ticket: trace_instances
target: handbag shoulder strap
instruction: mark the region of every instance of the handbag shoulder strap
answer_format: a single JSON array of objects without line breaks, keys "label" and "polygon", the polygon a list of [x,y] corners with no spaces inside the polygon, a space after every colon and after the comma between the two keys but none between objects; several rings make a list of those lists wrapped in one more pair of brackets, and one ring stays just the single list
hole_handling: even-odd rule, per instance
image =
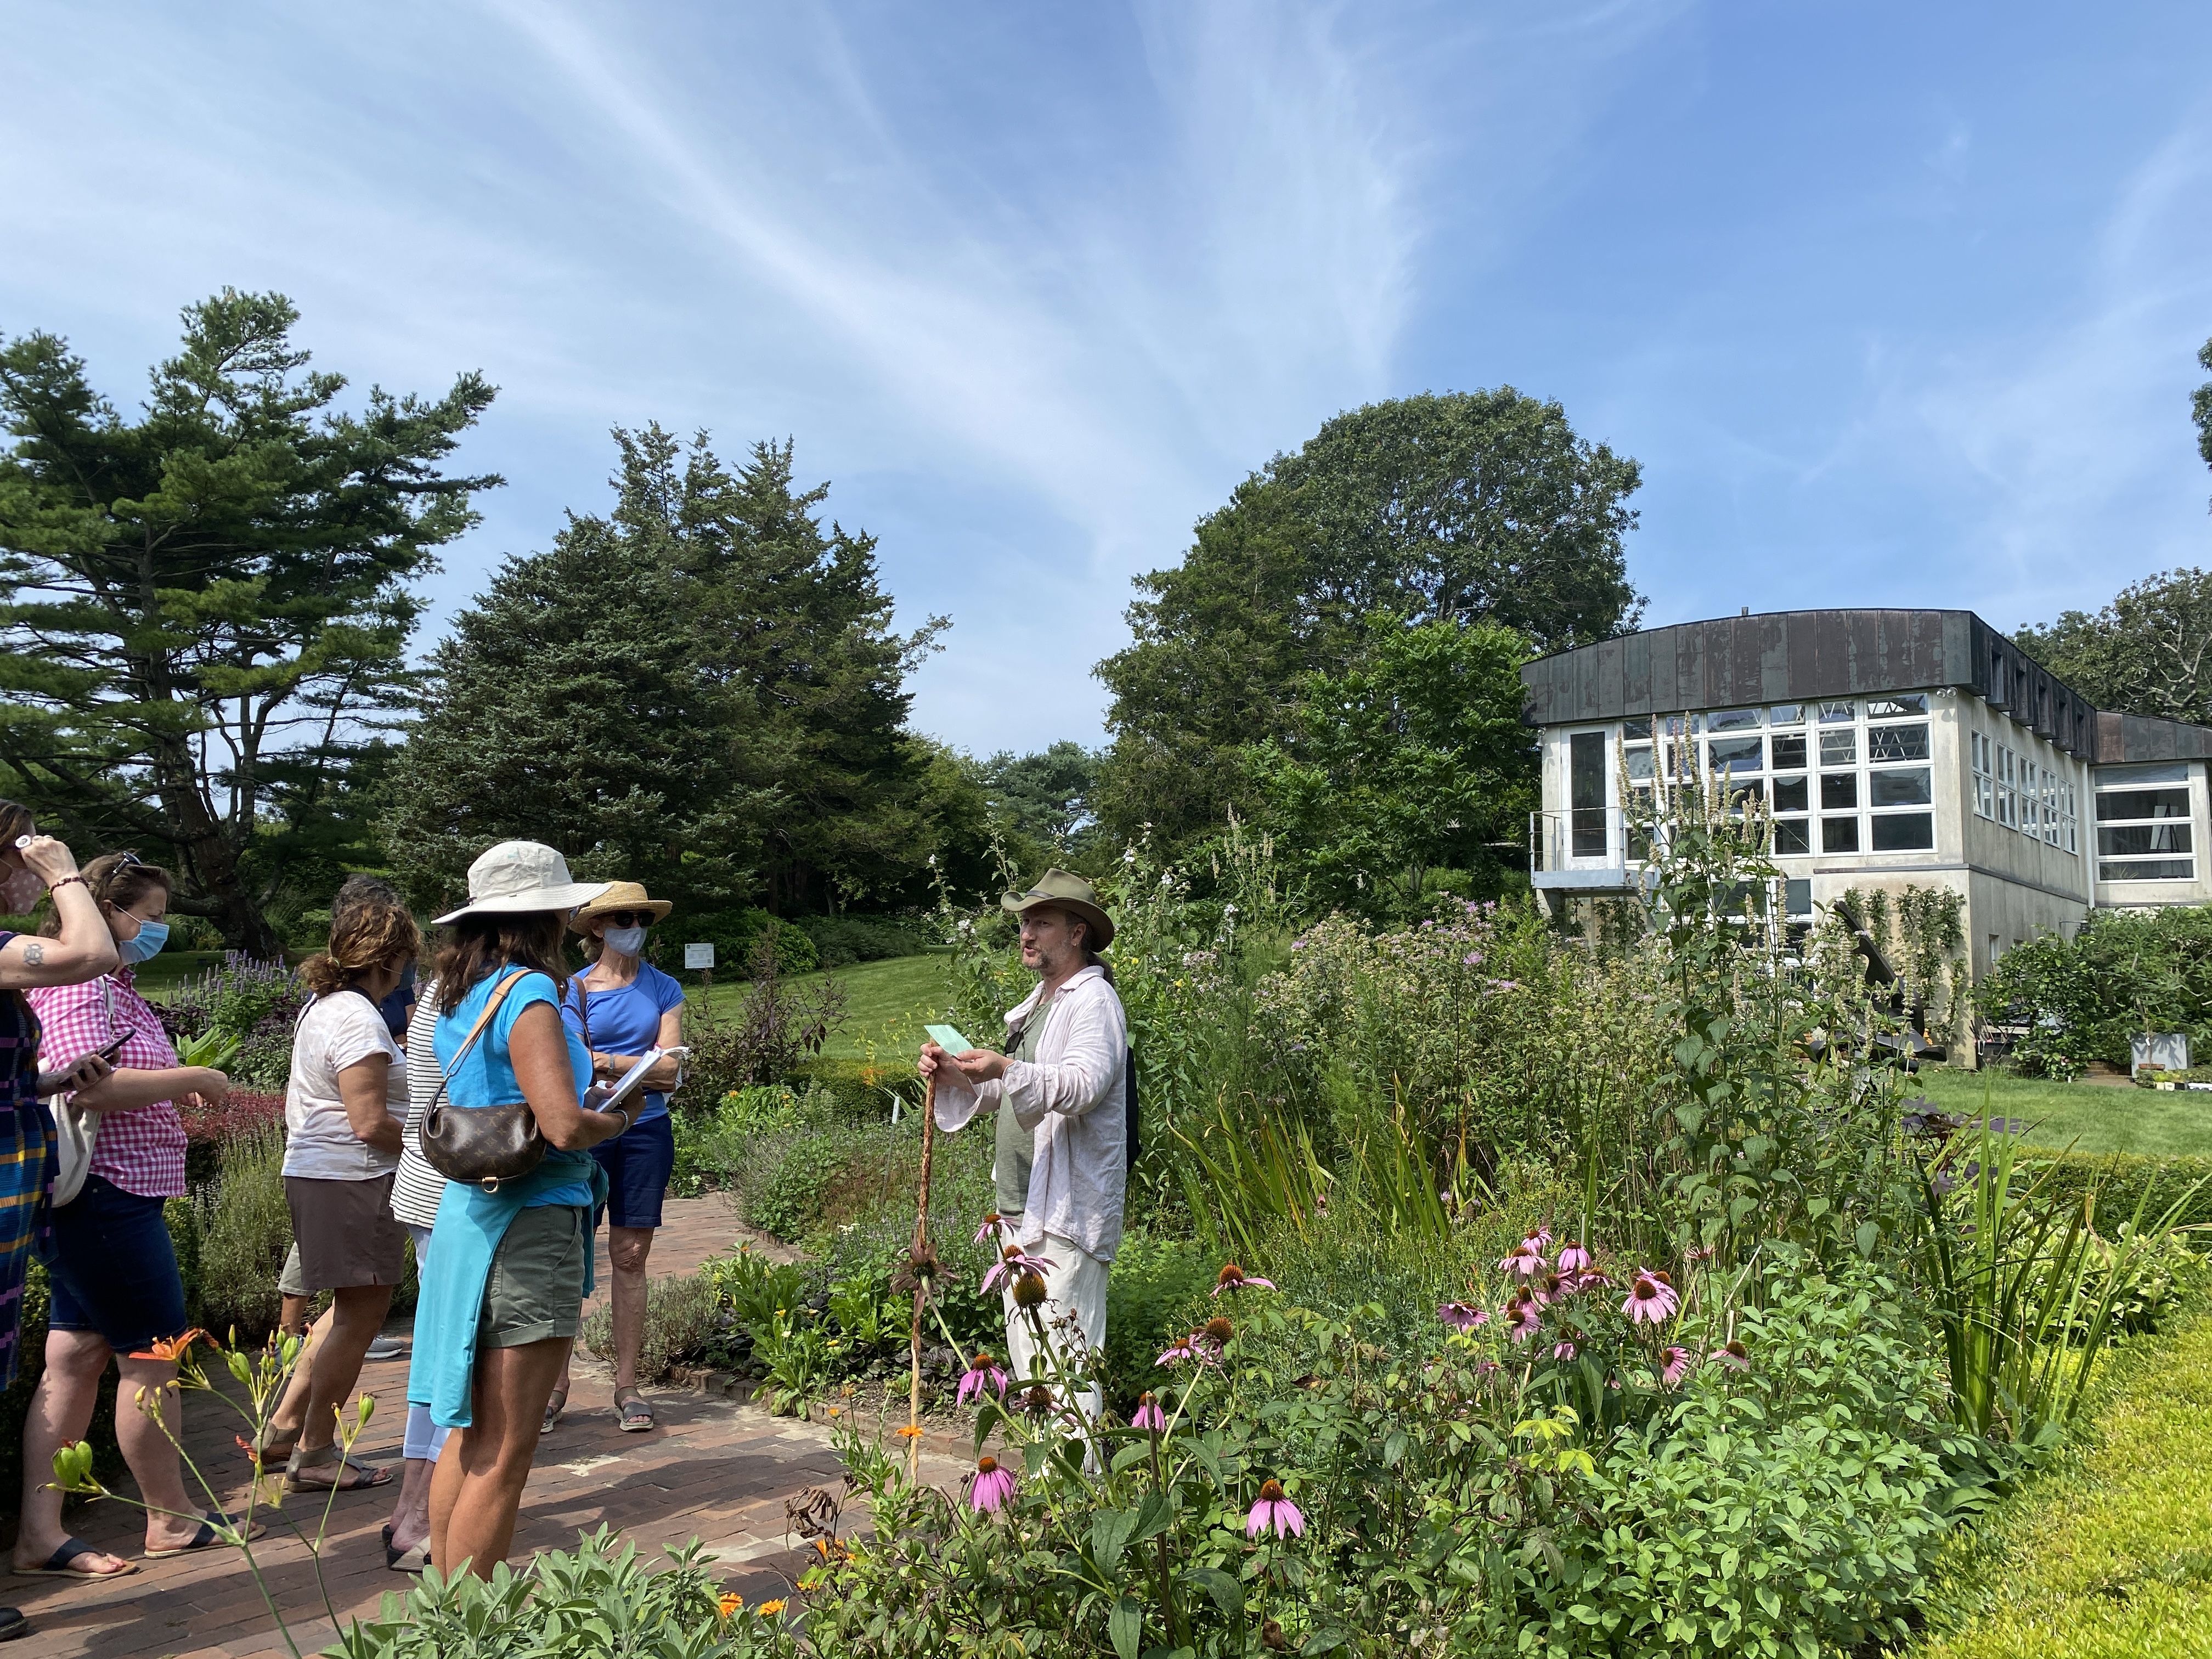
[{"label": "handbag shoulder strap", "polygon": [[431,1103],[433,1109],[445,1094],[453,1075],[486,1029],[512,988],[532,970],[519,968],[500,983],[488,1000],[485,1006],[450,1062],[442,1071],[437,1092]]}]

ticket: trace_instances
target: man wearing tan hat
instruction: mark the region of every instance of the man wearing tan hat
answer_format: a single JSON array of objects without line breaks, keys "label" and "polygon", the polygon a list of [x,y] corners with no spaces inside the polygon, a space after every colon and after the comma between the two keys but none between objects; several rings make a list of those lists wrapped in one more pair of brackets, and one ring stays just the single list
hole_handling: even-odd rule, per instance
[{"label": "man wearing tan hat", "polygon": [[[1101,952],[1115,931],[1090,882],[1054,867],[1023,894],[1006,893],[1001,904],[1019,918],[1023,965],[1041,975],[1037,990],[1007,1014],[1004,1054],[974,1049],[953,1057],[932,1042],[921,1049],[921,1070],[935,1079],[938,1127],[957,1132],[979,1112],[996,1113],[995,1178],[1002,1240],[1049,1262],[1045,1325],[1071,1316],[1091,1351],[1103,1352],[1108,1269],[1122,1233],[1127,1173],[1127,1019]],[[1018,1317],[1008,1288],[1008,1350],[1015,1380],[1026,1384],[1039,1360],[1026,1319]],[[1103,1402],[1095,1385],[1085,1392],[1084,1407],[1095,1421]]]}]

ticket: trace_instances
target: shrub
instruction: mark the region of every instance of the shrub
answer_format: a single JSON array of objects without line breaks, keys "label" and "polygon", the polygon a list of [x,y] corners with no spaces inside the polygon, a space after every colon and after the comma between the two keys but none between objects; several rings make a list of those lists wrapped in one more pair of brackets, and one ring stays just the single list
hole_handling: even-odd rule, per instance
[{"label": "shrub", "polygon": [[[763,934],[773,939],[776,971],[792,975],[813,972],[818,966],[815,943],[803,927],[756,907],[678,918],[684,940],[714,944],[716,951],[716,972],[729,980],[754,975],[756,954]],[[696,979],[696,971],[684,976]]]},{"label": "shrub", "polygon": [[2100,1231],[2109,1233],[2132,1215],[2142,1200],[2146,1218],[2156,1218],[2191,1188],[2195,1188],[2176,1224],[2182,1225],[2212,1224],[2212,1158],[2185,1155],[2152,1157],[2128,1154],[2060,1153],[2050,1157],[2051,1173],[2045,1190],[2052,1195],[2078,1201],[2094,1189],[2097,1195],[2096,1218]]},{"label": "shrub", "polygon": [[1109,1400],[1124,1407],[1133,1405],[1138,1394],[1156,1382],[1155,1358],[1170,1340],[1189,1329],[1215,1279],[1218,1262],[1194,1241],[1152,1236],[1140,1231],[1126,1235],[1114,1261],[1108,1284],[1106,1383]]},{"label": "shrub", "polygon": [[781,973],[775,944],[765,935],[757,942],[753,958],[754,975],[734,1016],[705,1003],[699,1009],[689,1033],[691,1079],[686,1089],[695,1099],[715,1100],[732,1091],[783,1080],[806,1058],[819,1054],[829,1036],[843,1021],[845,1005],[844,989],[833,979],[824,979],[805,989],[795,988]]},{"label": "shrub", "polygon": [[888,1117],[894,1093],[902,1101],[902,1115],[919,1109],[924,1099],[924,1086],[910,1057],[890,1062],[867,1060],[817,1056],[799,1062],[787,1074],[791,1084],[821,1089],[836,1097],[848,1121],[878,1121]]},{"label": "shrub", "polygon": [[818,967],[827,969],[862,963],[922,954],[929,947],[921,933],[902,921],[840,915],[802,917],[798,925],[812,942]]},{"label": "shrub", "polygon": [[825,1218],[825,1201],[834,1183],[847,1174],[860,1145],[854,1132],[842,1128],[757,1137],[749,1143],[747,1165],[739,1179],[740,1207],[749,1224],[781,1238],[798,1240]]},{"label": "shrub", "polygon": [[291,1242],[292,1226],[282,1179],[283,1139],[275,1130],[248,1133],[223,1148],[216,1183],[203,1202],[200,1278],[203,1321],[210,1330],[227,1334],[234,1328],[241,1343],[258,1343],[276,1324],[281,1300],[276,1284]]},{"label": "shrub", "polygon": [[[726,1353],[728,1332],[722,1318],[716,1287],[700,1273],[652,1279],[648,1284],[646,1311],[637,1370],[637,1382],[649,1385],[666,1381],[676,1366],[712,1364]],[[611,1305],[604,1303],[586,1316],[579,1335],[587,1351],[611,1364],[616,1357]]]}]

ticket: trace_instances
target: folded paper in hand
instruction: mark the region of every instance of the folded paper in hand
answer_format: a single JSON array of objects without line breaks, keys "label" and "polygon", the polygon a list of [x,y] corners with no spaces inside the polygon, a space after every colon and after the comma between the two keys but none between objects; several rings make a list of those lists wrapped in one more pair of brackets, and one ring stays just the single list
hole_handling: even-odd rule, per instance
[{"label": "folded paper in hand", "polygon": [[649,1092],[645,1081],[647,1073],[663,1057],[673,1055],[680,1064],[689,1057],[690,1048],[681,1046],[665,1049],[656,1047],[649,1048],[607,1091],[604,1098],[595,1101],[592,1097],[596,1090],[586,1095],[585,1104],[593,1110],[610,1111],[621,1108]]}]

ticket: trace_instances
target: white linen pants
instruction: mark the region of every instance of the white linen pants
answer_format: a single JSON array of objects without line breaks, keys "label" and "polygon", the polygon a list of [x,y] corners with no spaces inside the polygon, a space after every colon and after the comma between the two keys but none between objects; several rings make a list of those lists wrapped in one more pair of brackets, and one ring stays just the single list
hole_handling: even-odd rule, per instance
[{"label": "white linen pants", "polygon": [[[1061,1364],[1073,1369],[1065,1336],[1054,1324],[1072,1314],[1084,1346],[1093,1355],[1102,1355],[1106,1334],[1107,1292],[1109,1263],[1089,1255],[1071,1241],[1048,1233],[1033,1254],[1054,1264],[1045,1279],[1049,1297],[1037,1310],[1046,1328],[1046,1339]],[[1011,1378],[1009,1399],[1031,1384],[1033,1358],[1039,1352],[1029,1315],[1016,1306],[1010,1286],[1003,1294],[1007,1325],[1007,1346]],[[1096,1423],[1103,1408],[1103,1391],[1094,1383],[1079,1398],[1087,1421]]]}]

